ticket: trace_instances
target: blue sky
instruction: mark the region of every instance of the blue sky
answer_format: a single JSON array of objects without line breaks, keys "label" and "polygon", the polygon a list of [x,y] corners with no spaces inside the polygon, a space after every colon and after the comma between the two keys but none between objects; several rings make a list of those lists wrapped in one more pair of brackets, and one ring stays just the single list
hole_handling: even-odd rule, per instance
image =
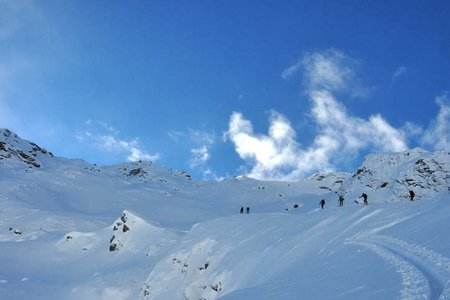
[{"label": "blue sky", "polygon": [[0,127],[6,127],[64,157],[84,159],[90,163],[111,164],[129,160],[150,159],[159,164],[188,171],[198,178],[214,179],[237,175],[246,175],[263,179],[296,179],[321,171],[334,170],[353,171],[368,152],[399,151],[419,146],[429,150],[450,150],[450,1],[228,1],[0,1]]}]

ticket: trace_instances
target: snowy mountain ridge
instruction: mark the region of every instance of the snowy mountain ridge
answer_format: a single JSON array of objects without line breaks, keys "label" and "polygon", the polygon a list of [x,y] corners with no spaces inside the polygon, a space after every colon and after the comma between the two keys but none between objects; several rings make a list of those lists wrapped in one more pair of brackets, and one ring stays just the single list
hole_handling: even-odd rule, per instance
[{"label": "snowy mountain ridge", "polygon": [[34,143],[23,140],[14,133],[7,129],[0,129],[0,164],[5,164],[1,160],[10,159],[14,161],[19,161],[24,163],[30,167],[39,168],[41,164],[38,158],[42,158],[44,156],[49,157],[53,157],[52,153],[40,147]]},{"label": "snowy mountain ridge", "polygon": [[[266,182],[243,177],[214,182],[197,181],[185,172],[162,167],[150,162],[136,162],[107,166],[97,166],[81,161],[57,157],[35,144],[21,139],[9,130],[0,130],[0,249],[3,254],[0,258],[0,299],[204,299],[362,299],[450,299],[450,242],[447,237],[450,223],[450,153],[414,149],[399,153],[370,154],[353,174],[334,172],[314,175],[296,182]],[[369,195],[369,205],[362,205],[359,197],[363,192]],[[345,207],[338,207],[337,195],[345,195]],[[408,194],[411,189],[416,193],[418,201],[409,201]],[[238,214],[241,207],[249,207],[250,214]],[[318,203],[322,198],[327,201],[322,211]]]},{"label": "snowy mountain ridge", "polygon": [[413,190],[417,196],[417,199],[429,199],[433,197],[437,194],[448,189],[450,185],[450,178],[449,153],[441,151],[431,153],[419,148],[415,148],[401,153],[377,154],[371,154],[367,156],[361,166],[344,185],[347,191],[351,194],[352,186],[356,186],[359,189],[365,189],[371,193],[377,193],[384,196],[386,201],[399,200],[404,200],[408,198],[408,191]]},{"label": "snowy mountain ridge", "polygon": [[[450,153],[441,151],[435,152],[428,152],[419,148],[397,153],[370,154],[364,160],[363,164],[352,174],[336,172],[316,174],[301,181],[319,181],[324,184],[318,187],[325,191],[342,193],[345,188],[345,193],[351,193],[352,185],[375,192],[381,189],[386,189],[394,195],[389,200],[399,199],[403,200],[407,198],[408,190],[413,189],[418,191],[418,198],[425,197],[432,197],[432,193],[438,193],[448,188],[450,180],[450,166],[448,162]],[[8,129],[0,129],[0,165],[17,167],[17,163],[23,163],[25,167],[32,168],[48,167],[52,165],[53,154],[45,149],[40,147],[36,144],[22,139]],[[166,184],[172,176],[180,176],[192,181],[192,176],[183,171],[176,171],[172,169],[165,169],[150,162],[140,162],[125,163],[109,167],[101,167],[84,163],[83,168],[94,173],[104,173],[108,176],[117,178],[121,176],[128,182],[132,179],[139,182],[158,181]],[[70,160],[65,160],[69,164],[69,168],[76,169],[76,166],[70,165]],[[64,161],[58,161],[57,164],[64,164]],[[240,181],[246,178],[235,178]]]}]

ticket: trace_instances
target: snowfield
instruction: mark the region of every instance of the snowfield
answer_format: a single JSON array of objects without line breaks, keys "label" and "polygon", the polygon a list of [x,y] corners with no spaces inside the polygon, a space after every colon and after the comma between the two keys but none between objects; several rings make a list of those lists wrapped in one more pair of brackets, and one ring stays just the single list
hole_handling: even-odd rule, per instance
[{"label": "snowfield", "polygon": [[[59,157],[33,143],[23,140],[5,128],[0,134],[0,299],[156,299],[179,300],[299,299],[450,299],[450,153],[414,149],[400,153],[370,154],[354,173],[334,173],[320,174],[295,182],[267,182],[244,178],[233,178],[218,182],[197,181],[184,171],[169,169],[147,162],[126,163],[113,166],[95,166],[80,160],[70,160]],[[360,196],[364,191],[368,196],[369,205],[363,205]],[[344,207],[338,207],[338,194],[345,197]],[[239,214],[240,207],[250,207],[250,213]],[[410,189],[416,194],[413,202],[408,199]],[[321,199],[325,199],[326,204],[323,210],[318,206]]]}]

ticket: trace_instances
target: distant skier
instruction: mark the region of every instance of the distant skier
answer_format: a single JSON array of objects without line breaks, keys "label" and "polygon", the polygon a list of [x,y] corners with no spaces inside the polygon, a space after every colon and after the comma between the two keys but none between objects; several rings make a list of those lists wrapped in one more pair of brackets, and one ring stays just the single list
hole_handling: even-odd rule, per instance
[{"label": "distant skier", "polygon": [[368,201],[367,198],[368,200],[368,195],[366,193],[362,193],[362,195],[358,198],[363,198],[363,201],[364,205],[368,205]]},{"label": "distant skier", "polygon": [[412,201],[414,201],[415,194],[414,191],[410,190],[409,193],[411,202]]},{"label": "distant skier", "polygon": [[325,200],[323,198],[320,202],[321,209],[324,209],[325,204]]},{"label": "distant skier", "polygon": [[250,208],[248,207],[246,207],[246,214],[249,214],[250,212]]},{"label": "distant skier", "polygon": [[339,198],[339,205],[341,208],[344,204],[344,199],[343,195],[340,195]]},{"label": "distant skier", "polygon": [[244,207],[241,207],[240,210],[240,214],[243,214],[244,210]]}]

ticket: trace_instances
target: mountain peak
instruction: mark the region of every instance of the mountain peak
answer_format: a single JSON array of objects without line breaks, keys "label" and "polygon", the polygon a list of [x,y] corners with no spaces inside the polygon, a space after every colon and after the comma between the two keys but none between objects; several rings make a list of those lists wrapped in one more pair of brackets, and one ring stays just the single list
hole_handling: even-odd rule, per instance
[{"label": "mountain peak", "polygon": [[16,139],[20,139],[17,134],[16,134],[10,130],[6,128],[0,128],[0,139],[10,139],[8,138]]},{"label": "mountain peak", "polygon": [[26,140],[21,139],[17,134],[8,129],[2,128],[4,129],[0,129],[0,164],[5,164],[5,162],[9,162],[12,164],[26,164],[30,168],[39,168],[42,164],[41,160],[44,158],[53,157],[52,153],[34,143]]},{"label": "mountain peak", "polygon": [[436,194],[448,189],[450,174],[450,154],[446,152],[429,152],[420,148],[415,148],[406,151],[395,153],[388,153],[370,154],[365,158],[363,163],[354,173],[347,183],[348,189],[355,189],[381,195],[385,200],[404,200],[409,198],[409,191],[414,191],[418,198],[433,198]]}]

